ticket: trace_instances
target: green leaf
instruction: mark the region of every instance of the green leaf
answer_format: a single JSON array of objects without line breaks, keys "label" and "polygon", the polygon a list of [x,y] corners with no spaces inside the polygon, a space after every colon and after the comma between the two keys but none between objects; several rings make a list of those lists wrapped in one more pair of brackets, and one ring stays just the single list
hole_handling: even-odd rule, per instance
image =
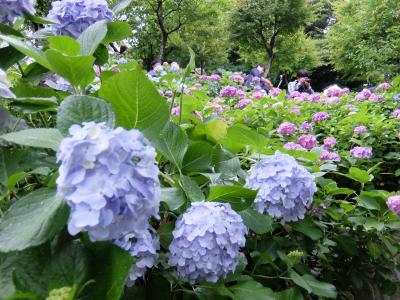
[{"label": "green leaf", "polygon": [[92,287],[94,295],[89,299],[118,300],[121,298],[130,269],[133,262],[133,259],[128,252],[113,244],[109,243],[94,243],[94,265],[95,283]]},{"label": "green leaf", "polygon": [[131,27],[128,23],[120,21],[116,21],[114,22],[108,22],[107,25],[107,33],[105,37],[102,42],[102,43],[106,45],[112,42],[116,42],[132,36],[132,31]]},{"label": "green leaf", "polygon": [[306,274],[301,277],[307,282],[308,285],[311,289],[311,293],[321,297],[333,298],[337,298],[337,294],[335,286],[329,283],[322,282],[315,279],[312,275]]},{"label": "green leaf", "polygon": [[295,222],[291,223],[292,228],[296,231],[300,232],[307,236],[313,240],[318,240],[322,238],[323,236],[321,229],[316,226],[311,218],[307,217],[305,219]]},{"label": "green leaf", "polygon": [[132,0],[125,0],[120,2],[112,8],[112,12],[113,11],[115,15],[118,14],[125,9],[131,4]]},{"label": "green leaf", "polygon": [[[100,66],[105,64],[108,63],[109,55],[107,47],[102,44],[100,44],[98,48],[96,50],[93,55],[95,58],[95,64]],[[115,74],[114,71],[113,73]]]},{"label": "green leaf", "polygon": [[161,188],[161,201],[166,203],[171,211],[174,211],[180,208],[185,202],[185,197],[184,193],[181,188],[176,188],[173,187],[169,188]]},{"label": "green leaf", "polygon": [[227,134],[227,130],[228,126],[224,121],[220,120],[216,119],[218,120],[213,120],[204,124],[198,126],[204,126],[204,132],[208,140],[215,143],[219,143],[225,138]]},{"label": "green leaf", "polygon": [[168,122],[162,130],[158,138],[153,140],[153,144],[160,153],[171,162],[180,170],[182,166],[183,159],[188,147],[188,139],[186,133],[178,126],[171,122]]},{"label": "green leaf", "polygon": [[18,98],[12,99],[11,105],[15,105],[28,104],[36,106],[40,106],[51,107],[57,105],[57,99],[54,97],[47,98],[37,97],[26,97],[22,98]]},{"label": "green leaf", "polygon": [[87,86],[93,79],[95,75],[94,76],[93,66],[95,59],[93,56],[68,56],[64,55],[60,52],[52,49],[48,49],[45,53],[46,58],[50,64],[53,71],[71,83],[75,87],[81,86],[82,88]]},{"label": "green leaf", "polygon": [[381,204],[380,206],[381,201],[379,196],[370,192],[366,192],[364,191],[356,198],[357,200],[357,202],[358,206],[363,207],[370,210],[381,210]]},{"label": "green leaf", "polygon": [[7,110],[1,107],[0,108],[0,134],[3,134],[8,132],[21,130],[24,129],[29,128],[25,121],[20,118],[15,117]]},{"label": "green leaf", "polygon": [[70,56],[74,56],[79,55],[80,51],[81,51],[81,47],[78,42],[74,39],[68,36],[52,36],[48,38],[49,46],[51,49],[56,50],[62,53],[63,54]]},{"label": "green leaf", "polygon": [[107,32],[107,25],[105,21],[98,21],[85,29],[78,38],[77,40],[80,45],[81,50],[80,55],[92,55],[103,40],[106,36]]},{"label": "green leaf", "polygon": [[212,163],[215,167],[215,172],[220,173],[222,178],[231,178],[238,175],[239,171],[241,170],[241,166],[239,158],[220,145],[217,145],[212,152]]},{"label": "green leaf", "polygon": [[203,193],[200,188],[195,181],[194,181],[189,177],[181,174],[180,178],[180,182],[181,186],[185,193],[187,197],[191,202],[204,201],[205,197]]},{"label": "green leaf", "polygon": [[245,210],[247,208],[252,205],[257,194],[257,192],[253,190],[248,189],[241,186],[211,186],[209,192],[209,194],[207,199],[208,201],[225,202],[230,204],[234,210],[239,211]]},{"label": "green leaf", "polygon": [[157,231],[157,235],[159,236],[160,240],[160,244],[164,249],[168,249],[170,244],[171,243],[173,238],[172,231],[173,231],[175,226],[174,223],[168,222],[170,223],[164,223],[160,225]]},{"label": "green leaf", "polygon": [[309,293],[311,293],[312,289],[311,287],[305,279],[296,272],[295,271],[291,271],[289,277],[290,275],[290,277],[294,283],[303,288]]},{"label": "green leaf", "polygon": [[46,278],[47,284],[49,290],[65,287],[72,287],[74,286],[79,288],[88,280],[89,276],[90,257],[84,246],[78,242],[74,242],[67,244],[60,250],[56,252],[44,269],[44,277]]},{"label": "green leaf", "polygon": [[381,256],[382,252],[380,245],[379,245],[375,242],[371,240],[369,240],[367,244],[367,247],[369,252],[374,259],[377,259]]},{"label": "green leaf", "polygon": [[25,54],[23,54],[12,46],[6,46],[8,47],[4,47],[0,48],[0,68],[4,70],[6,70],[18,62],[25,57]]},{"label": "green leaf", "polygon": [[193,50],[189,47],[188,48],[190,56],[190,59],[188,64],[185,69],[184,78],[189,77],[192,71],[194,70],[195,66],[195,54]]},{"label": "green leaf", "polygon": [[228,288],[234,295],[232,298],[234,300],[276,300],[273,291],[269,288],[264,287],[263,285],[258,282],[253,280],[254,281],[243,281],[236,284]]},{"label": "green leaf", "polygon": [[89,96],[77,96],[70,96],[65,98],[58,110],[57,117],[57,127],[63,135],[68,135],[68,130],[72,125],[90,121],[99,122],[105,122],[107,126],[113,128],[115,125],[115,116],[110,104],[101,99]]},{"label": "green leaf", "polygon": [[304,300],[304,298],[300,291],[296,288],[292,288],[279,292],[275,293],[275,296],[278,298],[275,300]]},{"label": "green leaf", "polygon": [[58,129],[50,128],[37,128],[33,129],[28,129],[1,135],[0,138],[8,142],[24,146],[34,147],[39,148],[48,148],[57,151],[60,143],[63,137]]},{"label": "green leaf", "polygon": [[127,129],[136,128],[142,131],[150,140],[157,137],[169,119],[169,111],[167,103],[159,94],[155,87],[139,68],[138,70],[127,72],[122,72],[113,76],[104,82],[99,92],[100,97],[110,102],[116,115],[117,120],[117,124]]},{"label": "green leaf", "polygon": [[39,245],[51,239],[63,228],[67,221],[69,213],[68,209],[62,198],[56,196],[56,191],[46,188],[42,188],[24,196],[13,204],[1,220],[0,225],[0,252],[6,252],[20,250]]},{"label": "green leaf", "polygon": [[10,37],[11,36],[0,35],[0,39],[4,40],[5,41],[22,53],[36,60],[36,62],[40,64],[50,70],[51,70],[51,67],[44,54],[41,50],[37,49],[31,45],[24,42],[16,38]]},{"label": "green leaf", "polygon": [[272,224],[273,220],[272,220],[271,216],[270,216],[266,214],[261,214],[258,212],[253,208],[250,207],[245,210],[237,212],[241,215],[241,216],[245,225],[250,229],[256,233],[259,234],[264,234],[272,231]]},{"label": "green leaf", "polygon": [[213,146],[207,142],[201,141],[197,141],[190,144],[183,159],[182,168],[182,172],[186,173],[193,172],[202,172],[209,171],[211,167],[212,159],[210,154],[213,150]]},{"label": "green leaf", "polygon": [[226,138],[223,140],[222,144],[229,149],[235,152],[238,152],[246,147],[250,147],[253,151],[258,152],[263,152],[264,149],[268,142],[267,138],[259,134],[253,130],[246,126],[239,124],[231,126],[228,130]]},{"label": "green leaf", "polygon": [[354,180],[364,184],[372,180],[373,176],[369,174],[368,173],[367,171],[359,169],[355,167],[351,167],[349,170],[349,172],[348,177]]}]

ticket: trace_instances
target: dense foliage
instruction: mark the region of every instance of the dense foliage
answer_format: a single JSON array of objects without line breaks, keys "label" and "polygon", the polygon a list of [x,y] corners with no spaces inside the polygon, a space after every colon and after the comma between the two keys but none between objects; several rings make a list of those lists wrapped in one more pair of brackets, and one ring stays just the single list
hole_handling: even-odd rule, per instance
[{"label": "dense foliage", "polygon": [[[13,20],[13,26],[0,25],[1,54],[0,62],[0,123],[0,299],[68,300],[79,299],[234,299],[376,299],[384,294],[394,297],[399,288],[398,257],[400,250],[398,239],[400,200],[398,185],[400,173],[400,78],[380,84],[374,92],[367,90],[356,93],[333,86],[319,94],[287,93],[276,87],[269,94],[255,86],[252,91],[240,85],[242,74],[224,71],[220,74],[207,74],[195,65],[195,53],[189,48],[190,59],[186,69],[175,63],[158,63],[148,72],[142,70],[139,63],[113,51],[110,45],[131,36],[132,30],[126,22],[114,21],[130,2],[122,2],[110,10],[103,0],[78,1],[80,10],[70,6],[72,1],[54,2],[48,16],[59,20],[60,24],[32,15],[17,1],[7,0],[16,16],[26,16],[26,24]],[[58,18],[57,12],[65,9],[70,13],[69,18]],[[32,33],[30,23],[42,24],[43,29]]]}]

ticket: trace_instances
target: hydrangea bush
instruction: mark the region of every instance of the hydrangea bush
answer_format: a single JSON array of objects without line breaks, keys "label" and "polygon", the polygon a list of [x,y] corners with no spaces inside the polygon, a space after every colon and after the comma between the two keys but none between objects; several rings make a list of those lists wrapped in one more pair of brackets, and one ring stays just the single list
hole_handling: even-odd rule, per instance
[{"label": "hydrangea bush", "polygon": [[[110,43],[118,44],[132,34],[125,23],[111,21],[119,9],[109,8],[103,0],[54,1],[48,17],[57,23],[47,25],[55,36],[24,39],[9,36],[1,41],[11,54],[0,58],[4,68],[0,76],[0,299],[234,299],[368,299],[388,297],[398,299],[399,212],[400,136],[400,77],[382,84],[373,90],[352,91],[336,86],[312,95],[296,92],[289,94],[281,87],[267,92],[260,89],[260,81],[254,80],[251,90],[241,84],[247,75],[220,70],[216,73],[196,67],[194,53],[186,67],[176,62],[159,62],[146,74],[134,60],[131,53],[111,54]],[[22,32],[16,19],[34,13],[32,2],[4,0],[0,9],[5,36],[9,25]],[[109,26],[88,27],[98,21],[105,22]],[[107,61],[99,56],[106,49],[110,56]],[[16,68],[13,59],[24,56]]]}]

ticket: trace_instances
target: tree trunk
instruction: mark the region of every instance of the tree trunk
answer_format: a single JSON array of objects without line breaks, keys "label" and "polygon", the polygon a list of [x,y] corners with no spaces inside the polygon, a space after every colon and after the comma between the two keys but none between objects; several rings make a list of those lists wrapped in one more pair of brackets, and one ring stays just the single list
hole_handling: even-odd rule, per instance
[{"label": "tree trunk", "polygon": [[160,50],[159,59],[163,62],[165,61],[166,53],[167,44],[168,40],[168,35],[164,34],[163,33],[161,41]]},{"label": "tree trunk", "polygon": [[265,77],[267,77],[271,69],[273,60],[274,58],[274,54],[273,52],[267,51],[267,64],[265,70]]}]

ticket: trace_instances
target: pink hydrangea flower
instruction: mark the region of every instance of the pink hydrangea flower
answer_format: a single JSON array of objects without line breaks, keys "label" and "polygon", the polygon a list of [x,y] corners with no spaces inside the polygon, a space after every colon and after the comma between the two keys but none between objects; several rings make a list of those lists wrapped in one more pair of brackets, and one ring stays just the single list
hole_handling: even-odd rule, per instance
[{"label": "pink hydrangea flower", "polygon": [[367,147],[361,147],[357,146],[350,150],[350,155],[355,158],[368,158],[372,157],[372,149]]},{"label": "pink hydrangea flower", "polygon": [[300,125],[300,130],[304,132],[309,132],[313,130],[313,128],[312,124],[306,123],[308,122],[304,122],[304,123]]},{"label": "pink hydrangea flower", "polygon": [[255,91],[252,95],[251,97],[254,99],[261,99],[265,96],[264,92],[260,91]]},{"label": "pink hydrangea flower", "polygon": [[300,111],[300,107],[296,106],[292,107],[291,108],[290,106],[289,111],[293,113],[297,116],[299,116],[301,112]]},{"label": "pink hydrangea flower", "polygon": [[292,142],[288,142],[283,145],[283,148],[290,150],[304,150],[304,148],[299,144]]},{"label": "pink hydrangea flower", "polygon": [[372,93],[372,92],[367,89],[363,89],[361,92],[357,93],[356,97],[355,95],[355,100],[359,101],[368,100]]},{"label": "pink hydrangea flower", "polygon": [[198,90],[202,88],[202,84],[200,83],[195,83],[193,86],[193,88]]},{"label": "pink hydrangea flower", "polygon": [[324,138],[324,146],[329,149],[330,148],[334,147],[335,146],[337,142],[335,137],[331,136]]},{"label": "pink hydrangea flower", "polygon": [[329,119],[329,114],[325,112],[318,112],[314,114],[312,118],[312,121],[315,123]]},{"label": "pink hydrangea flower", "polygon": [[238,105],[237,105],[239,109],[243,109],[247,106],[253,103],[254,102],[250,99],[245,99],[247,98],[239,100]]},{"label": "pink hydrangea flower", "polygon": [[174,93],[173,92],[172,90],[169,90],[165,91],[164,95],[168,97],[172,97]]},{"label": "pink hydrangea flower", "polygon": [[275,97],[279,95],[280,94],[282,90],[279,88],[272,88],[269,93],[270,93],[271,96]]},{"label": "pink hydrangea flower", "polygon": [[340,155],[338,153],[334,152],[330,152],[326,150],[322,150],[321,154],[319,159],[322,161],[330,160],[333,161],[340,161],[341,159]]},{"label": "pink hydrangea flower", "polygon": [[386,203],[389,209],[395,213],[399,216],[400,216],[400,195],[396,195],[389,197]]},{"label": "pink hydrangea flower", "polygon": [[312,94],[308,96],[308,100],[311,102],[318,102],[320,99],[320,94],[316,93],[315,93],[313,94]]},{"label": "pink hydrangea flower", "polygon": [[372,93],[369,98],[369,100],[373,101],[378,102],[382,100],[383,100],[384,97],[381,95],[377,95],[373,93]]},{"label": "pink hydrangea flower", "polygon": [[369,129],[365,126],[358,126],[354,128],[354,134],[358,135],[364,133],[366,133],[368,130]]},{"label": "pink hydrangea flower", "polygon": [[400,108],[398,108],[394,110],[392,114],[395,118],[400,119]]},{"label": "pink hydrangea flower", "polygon": [[386,82],[379,84],[377,88],[377,89],[384,90],[388,90],[390,87],[390,83]]},{"label": "pink hydrangea flower", "polygon": [[231,86],[227,85],[229,86],[224,87],[220,92],[220,96],[223,97],[235,97],[237,92],[237,89],[235,87]]},{"label": "pink hydrangea flower", "polygon": [[236,96],[242,98],[246,96],[246,92],[242,91],[244,90],[237,89],[236,94]]},{"label": "pink hydrangea flower", "polygon": [[313,135],[303,135],[299,137],[298,142],[302,147],[308,150],[310,150],[317,146],[317,140],[315,136]]},{"label": "pink hydrangea flower", "polygon": [[323,102],[328,105],[331,105],[336,104],[340,102],[340,98],[336,96],[334,96],[327,98],[323,99]]},{"label": "pink hydrangea flower", "polygon": [[202,123],[204,120],[204,119],[201,113],[202,112],[200,112],[196,110],[192,112]]},{"label": "pink hydrangea flower", "polygon": [[219,81],[221,79],[220,75],[216,74],[213,74],[208,78],[212,81]]},{"label": "pink hydrangea flower", "polygon": [[203,81],[206,81],[210,78],[206,75],[201,75],[200,74],[199,79]]},{"label": "pink hydrangea flower", "polygon": [[171,115],[176,115],[176,116],[180,114],[180,107],[179,106],[177,107],[172,108],[171,113]]},{"label": "pink hydrangea flower", "polygon": [[291,93],[286,95],[287,98],[291,98],[300,97],[301,95],[301,93],[297,91],[295,91]]},{"label": "pink hydrangea flower", "polygon": [[289,122],[285,122],[281,124],[280,125],[277,130],[278,133],[282,135],[289,135],[294,134],[297,130],[297,128],[295,124]]}]

